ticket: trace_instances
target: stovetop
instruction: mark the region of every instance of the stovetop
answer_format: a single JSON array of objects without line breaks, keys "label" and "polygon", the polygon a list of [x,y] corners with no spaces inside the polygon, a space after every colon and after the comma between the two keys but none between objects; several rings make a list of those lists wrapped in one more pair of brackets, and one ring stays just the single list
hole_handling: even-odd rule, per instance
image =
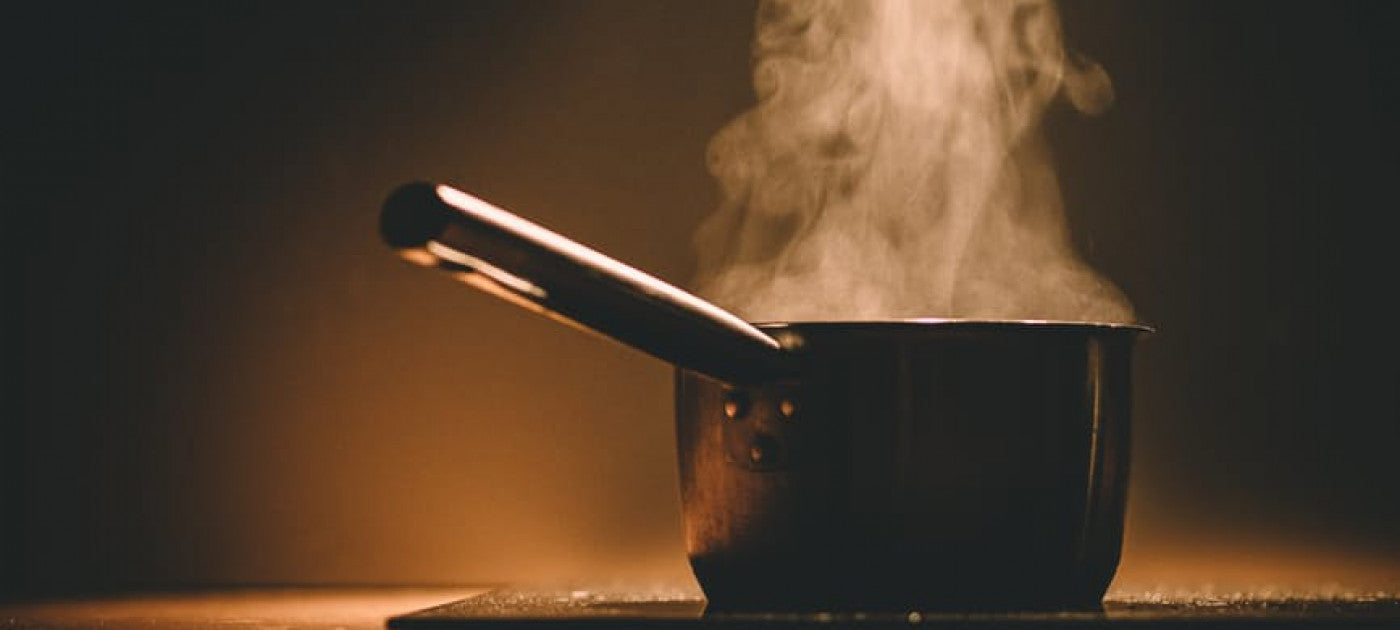
[{"label": "stovetop", "polygon": [[622,591],[498,589],[473,597],[391,618],[387,626],[401,629],[434,628],[571,630],[613,628],[620,630],[671,629],[702,630],[712,628],[736,629],[833,628],[1167,628],[1400,628],[1400,594],[1387,593],[1290,596],[1241,594],[1205,597],[1167,597],[1156,594],[1107,598],[1101,611],[1020,612],[725,612],[707,611],[705,602],[697,593],[681,590]]}]

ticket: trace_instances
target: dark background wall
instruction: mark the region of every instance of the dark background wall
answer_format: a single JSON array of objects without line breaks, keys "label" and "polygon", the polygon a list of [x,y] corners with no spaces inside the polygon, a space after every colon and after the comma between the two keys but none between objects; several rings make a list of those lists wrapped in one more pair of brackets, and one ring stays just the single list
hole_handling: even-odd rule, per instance
[{"label": "dark background wall", "polygon": [[[451,182],[681,285],[694,271],[689,235],[717,198],[702,163],[707,137],[752,102],[747,64],[752,2],[599,2],[112,4],[13,9],[4,22],[4,359],[7,372],[0,440],[0,577],[7,592],[264,582],[491,582],[547,578],[686,579],[676,495],[667,366],[565,328],[398,262],[377,240],[377,205],[394,185],[419,178]],[[1396,53],[1386,42],[1400,22],[1389,3],[1071,2],[1063,6],[1070,43],[1101,61],[1116,81],[1118,105],[1099,119],[1054,114],[1048,123],[1076,239],[1092,263],[1122,286],[1157,332],[1142,344],[1136,374],[1134,468],[1126,551],[1117,589],[1284,585],[1400,590],[1400,340],[1392,316],[1397,165]]]}]

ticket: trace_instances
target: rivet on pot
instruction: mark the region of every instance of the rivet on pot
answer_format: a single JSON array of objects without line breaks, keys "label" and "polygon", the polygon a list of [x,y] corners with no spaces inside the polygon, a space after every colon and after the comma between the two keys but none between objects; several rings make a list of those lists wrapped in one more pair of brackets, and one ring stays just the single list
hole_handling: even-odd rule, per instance
[{"label": "rivet on pot", "polygon": [[790,330],[780,330],[771,335],[777,340],[782,348],[789,351],[795,351],[803,349],[805,345],[805,340],[801,335],[794,331]]},{"label": "rivet on pot", "polygon": [[723,405],[723,410],[725,417],[731,420],[736,420],[741,418],[748,413],[750,405],[748,396],[743,391],[730,391],[725,394]]},{"label": "rivet on pot", "polygon": [[793,419],[795,416],[798,408],[795,399],[791,397],[785,397],[780,400],[778,407],[778,410],[781,416],[786,419]]},{"label": "rivet on pot", "polygon": [[750,461],[754,464],[764,464],[771,463],[778,458],[778,443],[773,437],[761,434],[755,436],[749,447],[749,455]]}]

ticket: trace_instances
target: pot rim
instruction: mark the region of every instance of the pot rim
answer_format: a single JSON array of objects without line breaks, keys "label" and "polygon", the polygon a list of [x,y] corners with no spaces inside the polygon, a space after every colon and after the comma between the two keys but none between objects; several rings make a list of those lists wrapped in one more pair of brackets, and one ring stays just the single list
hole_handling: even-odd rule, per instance
[{"label": "pot rim", "polygon": [[1156,333],[1156,328],[1143,323],[1082,321],[1046,319],[1000,319],[927,317],[929,318],[881,318],[865,320],[815,320],[759,321],[750,322],[756,327],[766,330],[794,327],[812,328],[817,327],[845,327],[850,328],[877,327],[881,328],[906,326],[919,327],[953,327],[1022,329],[1053,328],[1088,330],[1120,330],[1139,333]]}]

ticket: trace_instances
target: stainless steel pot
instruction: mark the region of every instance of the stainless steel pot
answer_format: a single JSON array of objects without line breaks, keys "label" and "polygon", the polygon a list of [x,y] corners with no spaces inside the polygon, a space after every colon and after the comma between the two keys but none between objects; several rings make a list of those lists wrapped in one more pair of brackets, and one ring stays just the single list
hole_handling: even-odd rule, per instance
[{"label": "stainless steel pot", "polygon": [[394,192],[384,204],[380,227],[385,240],[407,260],[447,271],[470,285],[538,312],[620,341],[676,365],[675,400],[681,487],[688,558],[711,608],[772,610],[947,609],[1080,609],[1097,607],[1118,565],[1127,479],[1131,352],[1137,335],[1149,329],[1138,325],[1035,321],[919,320],[751,324],[686,292],[452,187],[416,182]]}]

